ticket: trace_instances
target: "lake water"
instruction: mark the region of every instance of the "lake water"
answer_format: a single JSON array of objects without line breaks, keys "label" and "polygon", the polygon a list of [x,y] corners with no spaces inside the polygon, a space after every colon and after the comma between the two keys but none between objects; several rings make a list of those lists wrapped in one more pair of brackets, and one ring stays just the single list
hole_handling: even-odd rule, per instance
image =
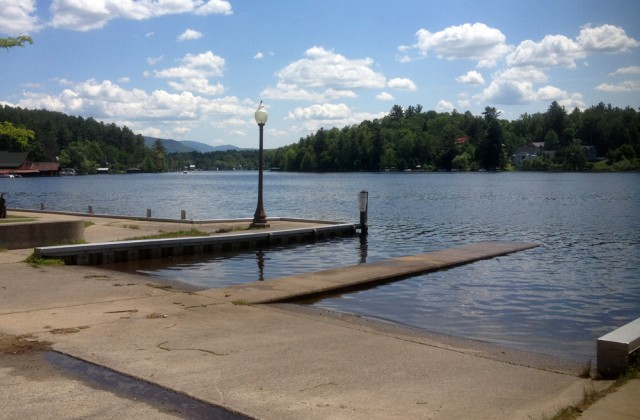
[{"label": "lake water", "polygon": [[[526,241],[541,245],[537,248],[351,293],[327,297],[309,305],[385,320],[431,331],[499,343],[579,361],[595,359],[595,340],[600,336],[640,316],[640,174],[508,173],[417,173],[301,174],[266,172],[264,180],[264,207],[269,217],[283,216],[351,222],[358,222],[357,195],[361,189],[369,190],[369,235],[364,239],[357,237],[207,258],[183,260],[169,267],[154,262],[136,268],[147,275],[207,288],[239,283],[449,248],[468,243],[496,240]],[[143,216],[150,207],[154,217],[179,218],[181,209],[187,211],[187,219],[252,218],[257,196],[257,172],[193,172],[185,175],[180,173],[44,178],[0,179],[0,187],[10,208],[39,208],[42,201],[47,209],[84,212],[90,204],[96,213]]]}]

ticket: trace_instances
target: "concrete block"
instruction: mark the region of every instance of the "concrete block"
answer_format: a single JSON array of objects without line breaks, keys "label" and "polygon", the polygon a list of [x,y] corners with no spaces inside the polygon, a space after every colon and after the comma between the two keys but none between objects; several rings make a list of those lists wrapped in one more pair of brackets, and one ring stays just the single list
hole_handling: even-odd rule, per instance
[{"label": "concrete block", "polygon": [[597,368],[598,372],[601,376],[606,378],[616,376],[624,372],[629,367],[629,356],[640,348],[640,318],[639,318],[597,339]]},{"label": "concrete block", "polygon": [[61,220],[59,221],[39,221],[6,223],[0,224],[0,248],[11,249],[21,249],[67,243],[84,239],[84,222],[81,220]]}]

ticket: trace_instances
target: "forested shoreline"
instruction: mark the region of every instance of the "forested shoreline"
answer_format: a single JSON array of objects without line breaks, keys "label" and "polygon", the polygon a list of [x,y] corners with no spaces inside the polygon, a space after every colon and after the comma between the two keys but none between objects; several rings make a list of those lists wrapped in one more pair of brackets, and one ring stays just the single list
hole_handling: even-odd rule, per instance
[{"label": "forested shoreline", "polygon": [[[640,169],[640,113],[632,108],[619,108],[601,103],[584,110],[575,109],[570,112],[554,101],[544,113],[526,114],[513,121],[500,118],[500,111],[487,106],[481,116],[470,113],[424,111],[421,105],[402,107],[396,104],[385,117],[341,128],[320,129],[290,145],[265,151],[265,167],[289,171],[312,172],[348,172],[392,170],[447,171],[512,170],[513,157],[519,149],[535,143],[539,151],[521,162],[520,170],[557,170],[572,171],[601,170],[624,171]],[[234,150],[209,152],[167,153],[159,139],[151,148],[144,147],[144,139],[127,128],[52,111],[24,109],[5,105],[0,107],[0,150],[27,152],[30,161],[58,161],[62,167],[74,168],[80,174],[95,173],[98,167],[109,167],[111,172],[120,173],[132,168],[147,172],[177,171],[192,165],[201,170],[258,169],[258,150]]]}]

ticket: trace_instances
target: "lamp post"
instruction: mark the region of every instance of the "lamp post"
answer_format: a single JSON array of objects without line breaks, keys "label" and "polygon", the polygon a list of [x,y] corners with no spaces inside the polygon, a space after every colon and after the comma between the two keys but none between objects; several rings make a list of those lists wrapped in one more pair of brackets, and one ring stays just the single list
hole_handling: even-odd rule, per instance
[{"label": "lamp post", "polygon": [[259,169],[258,192],[258,201],[252,224],[249,226],[252,228],[262,228],[269,227],[269,224],[267,223],[266,214],[263,207],[263,128],[268,118],[268,114],[264,106],[261,101],[259,106],[255,113],[255,119],[259,127]]}]

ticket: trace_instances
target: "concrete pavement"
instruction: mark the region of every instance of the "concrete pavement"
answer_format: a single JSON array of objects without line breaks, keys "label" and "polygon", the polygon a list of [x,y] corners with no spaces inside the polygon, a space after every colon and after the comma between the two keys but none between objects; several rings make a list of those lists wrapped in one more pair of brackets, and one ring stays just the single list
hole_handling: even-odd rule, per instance
[{"label": "concrete pavement", "polygon": [[[33,250],[13,250],[0,253],[0,334],[6,337],[24,336],[23,341],[48,343],[55,350],[140,379],[257,418],[540,418],[579,401],[585,389],[606,387],[611,383],[578,378],[579,366],[543,356],[487,344],[373,322],[356,317],[284,305],[236,305],[209,292],[190,292],[156,284],[147,277],[104,270],[96,267],[32,267],[20,262]],[[180,414],[98,389],[53,369],[34,354],[11,355],[0,353],[1,418],[34,417],[82,417],[93,418],[120,417],[156,418]],[[100,230],[87,227],[86,240],[100,242],[146,228],[130,228],[102,221]],[[625,392],[637,385],[633,382],[610,396],[621,395],[635,411],[637,398],[624,398]],[[32,364],[18,361],[21,356],[30,358]],[[34,362],[40,375],[30,369]],[[605,413],[609,409],[603,399]]]}]

